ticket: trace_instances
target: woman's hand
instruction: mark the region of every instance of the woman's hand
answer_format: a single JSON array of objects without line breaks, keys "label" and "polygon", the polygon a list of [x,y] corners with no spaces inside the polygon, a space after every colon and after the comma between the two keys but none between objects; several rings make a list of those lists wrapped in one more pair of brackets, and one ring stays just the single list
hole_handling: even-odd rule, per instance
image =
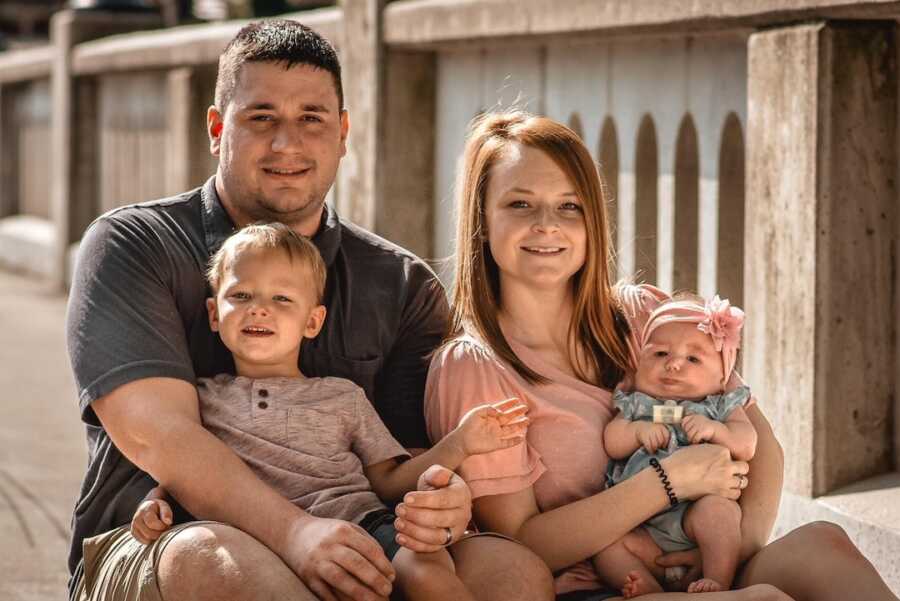
[{"label": "woman's hand", "polygon": [[678,580],[671,582],[665,582],[665,588],[669,591],[686,591],[689,585],[702,576],[702,571],[701,554],[699,549],[691,549],[691,550],[666,553],[657,557],[655,561],[656,565],[666,568],[674,568],[681,567],[685,569],[684,573]]},{"label": "woman's hand", "polygon": [[674,493],[681,500],[691,500],[710,494],[721,496],[736,501],[749,481],[746,475],[749,470],[749,463],[741,461],[732,461],[730,451],[723,446],[711,444],[699,444],[682,449],[660,462],[666,471]]}]

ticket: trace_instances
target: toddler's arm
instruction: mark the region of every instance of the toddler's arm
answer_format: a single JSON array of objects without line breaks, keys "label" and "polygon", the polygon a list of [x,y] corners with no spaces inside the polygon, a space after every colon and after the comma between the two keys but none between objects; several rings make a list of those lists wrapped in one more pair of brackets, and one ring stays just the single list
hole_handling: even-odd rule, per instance
[{"label": "toddler's arm", "polygon": [[616,460],[625,459],[629,457],[643,445],[650,454],[655,453],[657,449],[664,447],[668,444],[670,432],[665,424],[623,419],[621,411],[606,427],[604,433],[604,445],[610,458]]},{"label": "toddler's arm", "polygon": [[131,535],[142,544],[148,544],[156,539],[171,526],[173,520],[171,507],[165,499],[169,496],[163,487],[158,486],[150,490],[136,511],[131,523]]},{"label": "toddler's arm", "polygon": [[749,461],[755,455],[757,440],[757,433],[743,408],[739,406],[733,409],[725,422],[718,422],[701,415],[693,414],[686,416],[682,421],[682,426],[692,443],[709,442],[727,447],[731,452],[733,459],[737,461]]},{"label": "toddler's arm", "polygon": [[392,459],[365,467],[364,471],[377,495],[383,500],[389,502],[398,500],[407,492],[415,490],[419,476],[432,465],[439,464],[454,472],[464,460],[470,456],[512,447],[525,441],[528,419],[525,415],[527,407],[517,399],[508,399],[494,404],[475,407],[464,416],[457,427],[430,449],[402,463]]}]

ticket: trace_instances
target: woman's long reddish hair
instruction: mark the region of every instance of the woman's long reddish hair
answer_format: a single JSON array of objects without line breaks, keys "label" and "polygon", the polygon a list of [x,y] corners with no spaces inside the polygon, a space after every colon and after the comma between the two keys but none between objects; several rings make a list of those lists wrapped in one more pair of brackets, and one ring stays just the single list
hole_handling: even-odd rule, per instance
[{"label": "woman's long reddish hair", "polygon": [[498,318],[500,308],[499,271],[483,235],[485,199],[491,170],[509,144],[519,143],[545,152],[566,175],[583,206],[587,240],[585,264],[573,277],[575,305],[568,333],[570,360],[579,378],[611,389],[620,381],[630,365],[627,341],[628,328],[614,295],[609,268],[613,261],[606,210],[607,195],[596,164],[577,134],[558,122],[518,111],[486,114],[475,119],[470,128],[458,183],[458,221],[455,260],[456,268],[451,319],[451,335],[468,332],[480,339],[530,383],[544,383],[546,379],[523,363],[515,354],[501,331]]}]

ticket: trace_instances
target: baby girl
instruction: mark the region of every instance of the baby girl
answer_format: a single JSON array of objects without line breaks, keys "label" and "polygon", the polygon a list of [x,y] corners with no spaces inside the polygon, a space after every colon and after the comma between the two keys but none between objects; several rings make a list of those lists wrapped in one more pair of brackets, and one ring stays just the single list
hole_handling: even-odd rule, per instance
[{"label": "baby girl", "polygon": [[[717,296],[706,304],[700,299],[678,299],[664,303],[652,313],[643,329],[633,392],[617,391],[613,400],[620,413],[604,430],[604,444],[611,459],[607,484],[614,485],[649,467],[658,468],[658,461],[688,444],[709,443],[727,446],[735,460],[748,461],[755,453],[757,435],[743,408],[750,398],[748,386],[728,386],[737,359],[744,313]],[[703,577],[689,584],[688,592],[710,592],[730,589],[736,570],[740,545],[741,510],[736,502],[719,496],[706,496],[692,503],[679,502],[667,485],[671,506],[594,557],[595,570],[606,582],[621,589],[626,598],[663,590],[659,583],[674,576],[654,564],[660,554],[699,547],[702,557]],[[739,476],[738,487],[746,486],[746,478]]]}]

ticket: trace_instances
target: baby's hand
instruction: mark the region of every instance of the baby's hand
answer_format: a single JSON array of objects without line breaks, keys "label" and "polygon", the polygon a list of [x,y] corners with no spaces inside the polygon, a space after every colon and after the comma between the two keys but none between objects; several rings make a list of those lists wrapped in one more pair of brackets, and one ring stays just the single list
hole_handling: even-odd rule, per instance
[{"label": "baby's hand", "polygon": [[474,408],[464,415],[456,429],[451,433],[460,449],[468,456],[485,453],[512,447],[524,441],[527,429],[528,419],[525,414],[528,410],[527,406],[514,397],[489,405],[482,405]]},{"label": "baby's hand", "polygon": [[700,414],[689,414],[682,419],[681,425],[692,445],[710,441],[714,437],[716,428],[716,422]]},{"label": "baby's hand", "polygon": [[167,502],[161,499],[147,499],[140,504],[131,522],[131,532],[133,537],[142,544],[148,544],[154,541],[171,526],[173,520],[171,507]]},{"label": "baby's hand", "polygon": [[661,423],[641,422],[635,422],[638,426],[636,435],[639,443],[646,449],[648,453],[654,454],[658,449],[668,447],[670,436],[670,431],[666,425]]}]

